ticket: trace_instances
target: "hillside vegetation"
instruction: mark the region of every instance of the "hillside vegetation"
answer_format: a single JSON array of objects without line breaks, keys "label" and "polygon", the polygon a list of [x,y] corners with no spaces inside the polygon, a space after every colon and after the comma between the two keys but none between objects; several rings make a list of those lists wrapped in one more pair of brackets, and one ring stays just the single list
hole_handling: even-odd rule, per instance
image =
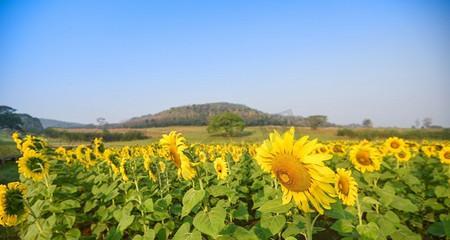
[{"label": "hillside vegetation", "polygon": [[[186,126],[193,125],[199,126],[202,125],[207,125],[209,119],[214,116],[222,113],[229,112],[237,114],[242,117],[246,125],[250,126],[267,125],[284,125],[307,126],[309,125],[308,118],[297,116],[286,116],[278,114],[271,114],[260,111],[241,104],[235,104],[222,102],[218,103],[198,104],[176,107],[154,114],[151,114],[133,118],[119,125],[122,127],[142,128],[149,127],[158,127],[182,125]],[[323,126],[329,126],[333,124],[327,123]]]}]

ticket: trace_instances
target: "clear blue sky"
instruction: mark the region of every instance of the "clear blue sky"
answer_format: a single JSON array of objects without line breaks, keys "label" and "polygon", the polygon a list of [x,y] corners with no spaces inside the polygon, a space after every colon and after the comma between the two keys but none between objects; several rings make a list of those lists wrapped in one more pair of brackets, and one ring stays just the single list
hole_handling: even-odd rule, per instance
[{"label": "clear blue sky", "polygon": [[90,124],[98,117],[104,117],[111,123],[181,105],[222,101],[241,103],[273,114],[291,108],[296,115],[326,114],[335,123],[360,123],[363,118],[371,118],[377,126],[411,126],[417,118],[431,117],[436,124],[450,126],[450,5],[448,1],[231,1],[38,1],[1,0],[0,5],[0,102],[35,116]]}]

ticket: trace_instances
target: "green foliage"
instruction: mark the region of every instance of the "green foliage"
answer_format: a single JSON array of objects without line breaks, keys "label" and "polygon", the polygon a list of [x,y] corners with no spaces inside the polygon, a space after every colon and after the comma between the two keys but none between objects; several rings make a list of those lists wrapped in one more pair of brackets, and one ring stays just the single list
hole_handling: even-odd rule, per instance
[{"label": "green foliage", "polygon": [[312,128],[312,129],[316,129],[324,125],[327,121],[327,116],[321,115],[314,115],[307,117],[306,120],[308,124],[308,126]]},{"label": "green foliage", "polygon": [[371,140],[374,139],[389,138],[387,137],[395,136],[406,139],[427,139],[446,140],[450,140],[450,128],[441,129],[440,130],[434,129],[414,129],[406,130],[402,131],[394,129],[339,129],[337,132],[337,136]]},{"label": "green foliage", "polygon": [[16,110],[10,107],[6,106],[0,106],[0,129],[5,128],[11,129],[14,130],[22,130],[22,121],[19,115],[15,113]]},{"label": "green foliage", "polygon": [[[195,154],[196,144],[185,150],[197,172],[196,177],[190,181],[184,181],[177,174],[177,166],[159,155],[151,156],[151,162],[156,165],[160,160],[166,163],[166,172],[155,170],[156,180],[150,179],[144,167],[144,158],[135,154],[126,160],[131,168],[127,168],[128,182],[113,173],[107,163],[99,157],[96,166],[87,168],[78,161],[69,164],[52,155],[50,173],[45,181],[36,182],[22,177],[21,181],[28,187],[27,197],[32,213],[18,228],[21,239],[155,239],[159,240],[174,239],[192,240],[209,239],[300,239],[310,231],[321,239],[427,239],[433,237],[443,239],[450,234],[450,220],[448,210],[450,206],[448,180],[450,173],[448,166],[440,163],[437,159],[423,157],[419,154],[404,165],[397,168],[393,159],[389,155],[385,158],[380,171],[363,173],[353,170],[352,175],[358,184],[359,194],[358,203],[354,206],[345,206],[338,198],[323,215],[303,214],[294,203],[283,204],[280,186],[269,174],[264,174],[250,154],[250,145],[233,145],[242,148],[243,153],[239,161],[234,162],[229,154],[225,155],[230,174],[226,180],[218,180],[212,161],[200,162]],[[324,163],[332,167],[342,164],[350,164],[346,157],[336,156]],[[311,228],[312,218],[316,226]],[[135,153],[142,149],[137,147]]]},{"label": "green foliage", "polygon": [[51,128],[48,128],[44,130],[43,134],[48,137],[54,138],[58,138],[63,139],[69,141],[91,141],[95,138],[103,138],[104,141],[127,141],[141,139],[146,139],[149,138],[142,133],[143,132],[137,131],[129,131],[121,133],[119,132],[111,132],[106,129],[98,132],[71,132],[63,130],[59,130]]},{"label": "green foliage", "polygon": [[227,136],[236,136],[240,135],[243,131],[245,127],[245,125],[244,120],[238,115],[230,112],[226,112],[221,114],[213,116],[209,121],[207,129],[209,133],[221,133],[226,135]]}]

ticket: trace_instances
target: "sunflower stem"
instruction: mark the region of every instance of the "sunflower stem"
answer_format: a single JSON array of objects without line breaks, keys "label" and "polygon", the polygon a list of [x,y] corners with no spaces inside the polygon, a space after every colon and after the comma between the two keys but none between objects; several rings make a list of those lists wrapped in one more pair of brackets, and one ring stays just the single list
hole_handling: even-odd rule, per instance
[{"label": "sunflower stem", "polygon": [[[138,201],[140,207],[142,204],[142,200],[141,193],[139,188],[138,181],[136,176],[135,174],[134,183],[137,193]],[[140,209],[140,212],[142,217],[144,221],[145,224],[145,215],[142,209]],[[145,235],[147,229],[145,226],[144,229],[144,233]]]},{"label": "sunflower stem", "polygon": [[312,222],[311,219],[311,214],[309,213],[304,213],[305,220],[305,224],[306,234],[305,236],[306,240],[312,240],[313,238],[313,234],[314,224],[317,219],[317,218],[319,215],[316,216]]},{"label": "sunflower stem", "polygon": [[359,200],[359,196],[356,197],[356,202],[358,213],[358,219],[359,223],[358,226],[361,226],[362,224],[362,213],[360,204]]},{"label": "sunflower stem", "polygon": [[37,227],[39,231],[39,233],[42,233],[43,231],[42,227],[39,222],[37,217],[29,203],[26,199],[24,199],[24,203],[25,205],[29,210],[31,214],[35,220]]}]

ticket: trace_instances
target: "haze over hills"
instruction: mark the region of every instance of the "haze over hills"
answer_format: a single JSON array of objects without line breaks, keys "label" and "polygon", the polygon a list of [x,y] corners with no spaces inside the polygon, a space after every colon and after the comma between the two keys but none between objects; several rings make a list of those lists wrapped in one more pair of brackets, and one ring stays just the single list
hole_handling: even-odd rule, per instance
[{"label": "haze over hills", "polygon": [[85,124],[70,122],[63,121],[50,119],[43,118],[39,118],[43,128],[80,128],[88,126]]},{"label": "haze over hills", "polygon": [[[176,107],[173,107],[155,114],[150,114],[138,117],[131,118],[130,120],[117,124],[124,127],[158,127],[176,125],[206,125],[210,117],[225,112],[230,112],[238,114],[242,117],[247,125],[288,125],[307,126],[306,118],[299,116],[286,116],[278,114],[271,114],[260,111],[241,104],[237,104],[224,102],[216,102],[218,103],[195,104]],[[328,123],[325,125],[334,125]]]}]

